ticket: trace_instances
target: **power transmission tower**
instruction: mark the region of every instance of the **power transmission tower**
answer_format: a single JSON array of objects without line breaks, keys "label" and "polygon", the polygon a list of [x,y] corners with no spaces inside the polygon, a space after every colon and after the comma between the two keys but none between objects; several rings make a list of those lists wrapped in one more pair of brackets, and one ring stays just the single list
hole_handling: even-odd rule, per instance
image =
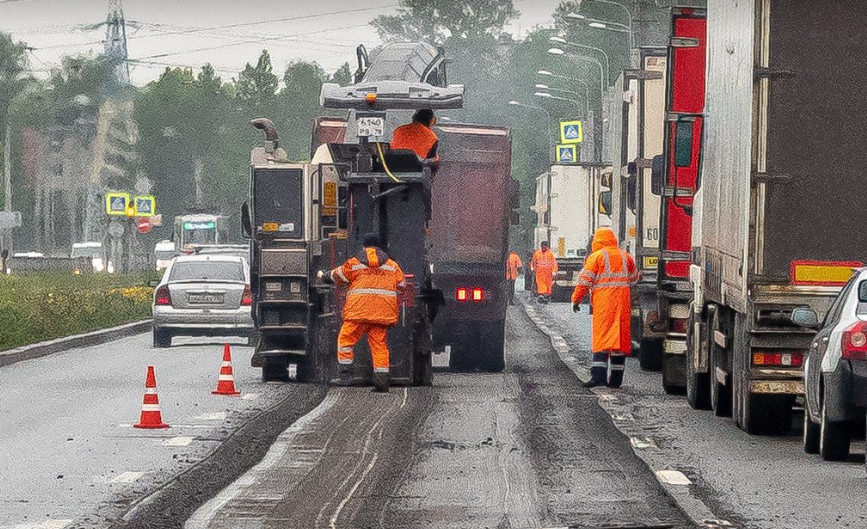
[{"label": "power transmission tower", "polygon": [[106,39],[104,43],[105,51],[105,55],[118,61],[116,68],[116,78],[121,85],[126,85],[130,83],[128,61],[127,37],[126,32],[126,24],[122,8],[122,0],[109,0],[108,14],[105,22],[106,28]]}]

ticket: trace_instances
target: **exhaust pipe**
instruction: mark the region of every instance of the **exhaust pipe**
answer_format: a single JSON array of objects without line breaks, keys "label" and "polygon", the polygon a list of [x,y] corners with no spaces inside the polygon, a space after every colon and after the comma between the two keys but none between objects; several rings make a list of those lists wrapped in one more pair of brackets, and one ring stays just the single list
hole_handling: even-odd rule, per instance
[{"label": "exhaust pipe", "polygon": [[266,141],[265,146],[265,151],[268,153],[273,153],[279,146],[279,139],[276,127],[270,119],[266,118],[255,118],[250,121],[253,127],[264,132]]}]

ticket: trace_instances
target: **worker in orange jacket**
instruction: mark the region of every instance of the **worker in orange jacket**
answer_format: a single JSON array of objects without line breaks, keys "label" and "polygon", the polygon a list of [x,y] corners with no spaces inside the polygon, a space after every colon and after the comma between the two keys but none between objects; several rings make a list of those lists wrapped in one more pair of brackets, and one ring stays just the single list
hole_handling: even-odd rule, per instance
[{"label": "worker in orange jacket", "polygon": [[372,356],[374,392],[389,392],[389,352],[387,344],[387,328],[398,323],[398,292],[406,288],[405,277],[399,265],[381,249],[379,237],[374,234],[366,234],[363,239],[364,248],[357,256],[347,260],[345,264],[326,273],[320,271],[318,276],[323,282],[349,285],[343,311],[343,322],[338,338],[338,359],[342,372],[346,373],[354,360],[354,347],[362,336],[366,335]]},{"label": "worker in orange jacket", "polygon": [[408,149],[414,151],[421,159],[437,159],[438,136],[431,128],[437,123],[432,109],[419,109],[414,114],[411,123],[397,127],[393,133],[390,149]]},{"label": "worker in orange jacket", "polygon": [[540,249],[535,251],[530,265],[530,269],[535,272],[536,286],[539,303],[548,303],[551,295],[554,274],[558,272],[558,263],[552,251],[551,253],[547,240],[540,243]]},{"label": "worker in orange jacket", "polygon": [[515,288],[516,280],[523,267],[523,264],[517,252],[511,251],[508,257],[506,267],[506,278],[509,284],[509,304],[514,306]]},{"label": "worker in orange jacket", "polygon": [[630,288],[641,278],[631,255],[618,247],[616,236],[610,228],[599,228],[595,233],[592,244],[592,253],[586,258],[571,297],[573,311],[579,312],[580,302],[588,292],[592,291],[590,302],[593,308],[591,381],[584,383],[586,387],[605,385],[616,388],[622,385],[626,357],[631,351],[631,297]]}]

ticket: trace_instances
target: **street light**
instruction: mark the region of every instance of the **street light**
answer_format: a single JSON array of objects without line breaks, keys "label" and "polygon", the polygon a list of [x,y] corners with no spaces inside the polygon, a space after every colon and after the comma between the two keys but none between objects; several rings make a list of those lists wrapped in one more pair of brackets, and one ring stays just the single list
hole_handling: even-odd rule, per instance
[{"label": "street light", "polygon": [[603,49],[592,46],[570,42],[559,36],[549,37],[549,41],[571,47],[588,49],[600,53],[604,57],[606,66],[606,78],[610,83],[610,74],[611,70],[610,65],[610,60],[608,54]]},{"label": "street light", "polygon": [[[585,117],[589,115],[589,97],[588,92],[586,86],[583,93],[559,88],[548,88],[547,86],[542,90],[537,87],[546,85],[536,85],[536,86],[538,91],[543,92],[541,91],[546,90],[550,93],[551,92],[558,92],[572,95],[577,96],[583,99],[584,103]],[[545,96],[539,96],[542,97],[547,97]]]},{"label": "street light", "polygon": [[[575,55],[574,59],[588,61],[595,63],[600,69],[600,92],[604,91],[607,84],[604,79],[606,75],[604,68],[601,62],[597,59],[593,57],[586,56],[580,55]],[[549,48],[548,53],[553,55],[560,56],[567,54],[565,51],[559,48]]]},{"label": "street light", "polygon": [[543,108],[538,106],[528,105],[515,100],[508,101],[508,105],[526,108],[534,110],[543,112],[546,116],[548,120],[545,125],[546,134],[548,139],[549,146],[550,146],[552,150],[555,144],[553,139],[551,135],[551,124],[553,120],[550,114],[547,110]]},{"label": "street light", "polygon": [[549,88],[549,86],[544,84],[540,84],[538,83],[536,84],[535,84],[534,88],[538,90],[548,90]]},{"label": "street light", "polygon": [[631,16],[630,16],[628,25],[607,21],[588,18],[586,16],[575,13],[568,13],[565,17],[574,20],[587,22],[589,27],[597,29],[602,29],[627,34],[630,39],[630,46],[635,48],[634,36],[632,29],[632,25]]},{"label": "street light", "polygon": [[576,105],[576,108],[580,110],[581,107],[577,101],[572,99],[556,96],[547,92],[538,91],[533,94],[534,96],[543,98],[550,99],[565,101],[570,102]]}]

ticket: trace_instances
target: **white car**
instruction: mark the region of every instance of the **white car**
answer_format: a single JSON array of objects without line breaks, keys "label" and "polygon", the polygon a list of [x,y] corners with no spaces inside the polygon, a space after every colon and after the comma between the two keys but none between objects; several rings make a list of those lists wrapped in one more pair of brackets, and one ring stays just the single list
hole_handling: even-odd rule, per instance
[{"label": "white car", "polygon": [[829,309],[813,340],[804,365],[805,397],[804,448],[807,453],[820,453],[824,460],[839,461],[848,459],[851,439],[864,431],[867,408],[867,268],[856,270],[852,277],[840,292]]},{"label": "white car", "polygon": [[104,257],[103,246],[101,242],[84,242],[80,243],[73,243],[70,258],[90,258],[93,269],[93,271],[98,273],[101,272],[106,271],[106,261]]},{"label": "white car", "polygon": [[155,290],[153,305],[153,347],[169,347],[173,336],[179,335],[198,336],[212,336],[235,335],[251,338],[254,328],[251,312],[253,300],[250,284],[250,272],[245,259],[236,256],[218,255],[178,256],[171,261]]},{"label": "white car", "polygon": [[177,255],[175,245],[172,241],[165,240],[156,243],[154,250],[155,268],[158,271],[167,268],[172,259]]}]

